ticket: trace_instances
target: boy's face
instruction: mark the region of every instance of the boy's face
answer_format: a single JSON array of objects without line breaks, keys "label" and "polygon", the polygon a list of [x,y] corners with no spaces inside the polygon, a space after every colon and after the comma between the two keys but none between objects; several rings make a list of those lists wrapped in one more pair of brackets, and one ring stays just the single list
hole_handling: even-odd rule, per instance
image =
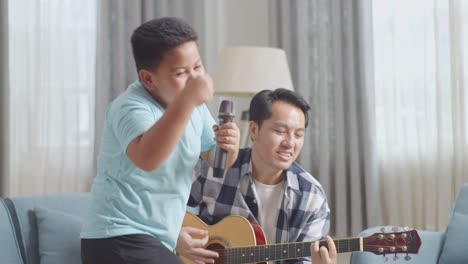
[{"label": "boy's face", "polygon": [[188,80],[196,75],[205,74],[205,70],[201,60],[197,45],[195,41],[189,41],[178,46],[164,56],[161,62],[154,72],[151,73],[151,80],[152,86],[150,89],[153,95],[155,95],[158,100],[165,105],[169,104],[173,101],[177,94],[181,92],[185,87]]},{"label": "boy's face", "polygon": [[267,166],[273,169],[280,170],[284,170],[288,169],[298,156],[304,144],[305,122],[305,116],[301,109],[288,103],[281,101],[275,101],[272,105],[272,116],[268,119],[264,121],[260,127],[252,121],[250,123],[250,135],[253,141],[252,150],[258,158],[257,160],[263,163],[263,166]]}]

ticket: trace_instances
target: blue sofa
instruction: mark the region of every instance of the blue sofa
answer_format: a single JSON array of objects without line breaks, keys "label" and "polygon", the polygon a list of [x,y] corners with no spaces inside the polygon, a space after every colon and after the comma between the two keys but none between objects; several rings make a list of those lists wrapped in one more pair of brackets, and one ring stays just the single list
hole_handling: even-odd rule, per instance
[{"label": "blue sofa", "polygon": [[[402,263],[427,264],[444,264],[448,263],[453,264],[464,263],[468,263],[468,183],[465,183],[462,187],[457,195],[456,201],[449,219],[449,223],[446,232],[436,232],[417,230],[421,240],[421,245],[418,254],[408,256],[412,257],[410,261],[405,260],[405,255],[397,254],[398,259],[394,259],[395,255],[387,255],[388,260],[386,263],[383,256],[367,252],[356,252],[351,255],[351,264],[367,264],[390,263],[398,264]],[[380,232],[382,227],[373,227],[365,230],[358,235],[364,237]],[[391,227],[383,227],[387,231],[391,231]]]},{"label": "blue sofa", "polygon": [[[91,201],[91,197],[89,193],[43,195],[0,199],[0,263],[11,264],[46,264],[65,263],[69,264],[80,263],[79,240],[79,233],[81,229],[81,220],[87,207]],[[450,221],[447,232],[418,231],[422,243],[418,255],[412,255],[412,261],[405,261],[404,256],[400,256],[396,262],[392,260],[393,256],[389,256],[389,263],[422,263],[426,264],[435,263],[446,264],[468,263],[468,203],[468,184],[465,184],[458,194],[454,208],[450,217]],[[361,253],[352,253],[351,264],[371,264],[384,263],[384,257],[365,252]],[[381,226],[364,230],[359,236],[368,236],[380,231]]]},{"label": "blue sofa", "polygon": [[[81,230],[82,222],[83,217],[91,201],[91,197],[90,193],[76,193],[72,194],[60,194],[28,196],[0,199],[0,264],[81,264],[79,234]],[[194,212],[193,208],[188,208],[188,210]]]},{"label": "blue sofa", "polygon": [[45,195],[19,197],[8,199],[0,199],[0,263],[11,264],[30,264],[65,263],[69,264],[74,263],[81,263],[79,248],[79,234],[81,227],[81,220],[84,213],[92,198],[89,193]]}]

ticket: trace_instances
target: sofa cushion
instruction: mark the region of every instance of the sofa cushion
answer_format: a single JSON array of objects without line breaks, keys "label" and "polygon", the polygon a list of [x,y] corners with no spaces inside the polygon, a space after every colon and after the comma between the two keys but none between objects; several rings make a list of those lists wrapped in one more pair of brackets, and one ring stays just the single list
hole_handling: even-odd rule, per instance
[{"label": "sofa cushion", "polygon": [[57,211],[43,208],[35,208],[38,234],[38,248],[41,264],[63,264],[61,263],[77,264],[81,264],[80,249],[80,233],[82,224],[82,220],[78,217]]},{"label": "sofa cushion", "polygon": [[457,196],[453,210],[453,213],[457,212],[466,215],[468,215],[468,183],[464,183],[466,184],[463,184],[458,193]]},{"label": "sofa cushion", "polygon": [[23,248],[25,252],[25,263],[30,264],[39,264],[38,242],[36,217],[34,212],[34,208],[44,208],[61,212],[74,216],[83,217],[91,201],[91,195],[88,193],[72,193],[68,194],[52,194],[16,197],[4,200],[10,202],[9,210],[17,215],[17,226],[21,229],[19,230],[20,242],[25,245]]},{"label": "sofa cushion", "polygon": [[446,241],[444,246],[439,260],[439,264],[446,264],[468,263],[468,256],[467,252],[468,248],[468,215],[466,215],[455,212],[452,216],[447,229]]}]

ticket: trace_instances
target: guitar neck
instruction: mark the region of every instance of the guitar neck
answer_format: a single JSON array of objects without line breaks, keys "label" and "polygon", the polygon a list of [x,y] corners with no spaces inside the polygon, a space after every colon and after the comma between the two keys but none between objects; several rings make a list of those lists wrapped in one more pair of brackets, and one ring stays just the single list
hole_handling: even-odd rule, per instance
[{"label": "guitar neck", "polygon": [[[291,243],[256,246],[249,247],[227,248],[224,251],[225,263],[252,263],[282,260],[289,259],[293,259],[312,256],[311,255],[310,247],[313,242],[297,242]],[[363,251],[362,238],[348,238],[346,239],[337,239],[333,240],[335,244],[338,253],[342,253],[358,251]],[[321,240],[319,244],[320,246],[324,246],[328,248],[327,244],[325,240]]]}]

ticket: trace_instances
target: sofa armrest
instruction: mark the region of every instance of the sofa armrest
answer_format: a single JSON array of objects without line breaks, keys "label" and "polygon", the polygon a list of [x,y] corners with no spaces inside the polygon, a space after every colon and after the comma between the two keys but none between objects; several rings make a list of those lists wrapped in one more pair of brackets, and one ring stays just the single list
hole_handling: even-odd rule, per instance
[{"label": "sofa armrest", "polygon": [[0,253],[0,263],[23,264],[23,259],[21,255],[21,251],[17,239],[17,235],[16,235],[12,217],[7,208],[5,204],[3,199],[0,199]]},{"label": "sofa armrest", "polygon": [[[445,233],[440,232],[426,231],[422,230],[418,230],[418,233],[421,239],[421,245],[418,254],[410,254],[411,259],[411,263],[420,263],[422,264],[437,263],[439,256],[444,244],[445,240]],[[376,255],[370,252],[354,252],[351,256],[351,264],[368,264],[389,263],[398,264],[409,263],[405,259],[406,254],[397,254],[398,259],[395,261],[392,260],[395,255],[387,255],[389,261],[385,263],[385,258],[381,255]],[[381,231],[379,230],[383,227],[375,227],[364,230],[359,236],[365,237]],[[385,227],[385,230],[391,230],[391,227]]]}]

